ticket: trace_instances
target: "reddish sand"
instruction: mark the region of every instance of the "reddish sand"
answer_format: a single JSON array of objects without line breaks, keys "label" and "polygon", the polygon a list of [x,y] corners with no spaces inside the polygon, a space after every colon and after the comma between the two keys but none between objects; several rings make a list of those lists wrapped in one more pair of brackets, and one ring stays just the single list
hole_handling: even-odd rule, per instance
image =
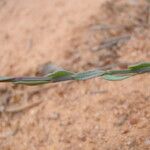
[{"label": "reddish sand", "polygon": [[[126,68],[128,64],[144,61],[150,61],[150,4],[143,0],[125,0],[127,1],[119,0],[46,0],[14,0],[10,1],[6,0],[0,0],[0,64],[0,76],[30,76],[37,75],[41,66],[49,62],[72,71],[80,71],[97,68],[97,67],[109,69],[122,69]],[[75,82],[67,82],[31,87],[20,85],[4,84],[0,84],[0,150],[149,150],[150,146],[150,78],[149,74],[144,74],[126,80],[115,82],[106,81],[98,78],[85,81]],[[106,47],[101,44],[109,39],[129,35],[129,39],[121,41],[116,44]],[[31,108],[19,110],[20,108],[31,104],[41,102],[41,103]],[[5,106],[9,111],[5,112]]]}]

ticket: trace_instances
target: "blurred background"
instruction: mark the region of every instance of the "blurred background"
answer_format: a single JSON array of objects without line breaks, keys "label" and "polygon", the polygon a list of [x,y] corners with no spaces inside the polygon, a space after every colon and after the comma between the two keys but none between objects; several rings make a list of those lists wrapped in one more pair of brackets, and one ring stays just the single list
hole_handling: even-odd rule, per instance
[{"label": "blurred background", "polygon": [[[80,71],[98,68],[107,69],[125,69],[129,65],[145,61],[150,61],[150,2],[146,0],[46,0],[0,0],[0,76],[39,76],[48,72],[47,68],[59,66],[71,71],[79,72]],[[21,85],[4,84],[0,84],[0,150],[64,150],[148,150],[150,146],[150,77],[147,73],[127,80],[116,82],[105,81],[97,78],[85,81],[75,82],[67,82],[30,87]]]}]

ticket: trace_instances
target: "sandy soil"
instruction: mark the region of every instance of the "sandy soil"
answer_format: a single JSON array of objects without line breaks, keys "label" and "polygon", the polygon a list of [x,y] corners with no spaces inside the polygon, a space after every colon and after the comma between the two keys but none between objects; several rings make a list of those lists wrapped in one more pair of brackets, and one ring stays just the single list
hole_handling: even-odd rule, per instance
[{"label": "sandy soil", "polygon": [[[73,71],[81,71],[99,67],[106,69],[124,69],[130,64],[143,61],[150,61],[150,4],[143,0],[112,0],[108,1],[104,0],[26,0],[14,0],[10,1],[6,0],[0,0],[0,56],[1,64],[0,66],[1,76],[25,76],[38,75],[43,72],[41,68],[49,62]],[[0,150],[100,150],[150,150],[150,78],[149,74],[144,74],[123,81],[115,82],[106,81],[98,78],[85,81],[75,82],[67,82],[31,87],[20,85],[4,84],[0,84]],[[124,37],[114,44],[109,45],[109,42],[115,37]]]}]

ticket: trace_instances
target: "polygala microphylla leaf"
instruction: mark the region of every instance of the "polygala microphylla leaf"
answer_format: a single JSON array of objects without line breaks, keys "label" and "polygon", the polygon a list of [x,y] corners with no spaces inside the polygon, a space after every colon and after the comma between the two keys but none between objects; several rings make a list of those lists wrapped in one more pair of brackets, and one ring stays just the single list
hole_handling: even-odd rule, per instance
[{"label": "polygala microphylla leaf", "polygon": [[85,80],[96,77],[97,77],[102,75],[106,72],[98,69],[96,70],[92,70],[78,73],[74,74],[73,79],[78,80]]},{"label": "polygala microphylla leaf", "polygon": [[148,63],[144,62],[146,63],[141,63],[133,65],[128,67],[130,70],[137,70],[137,71],[144,68],[150,67],[150,63],[146,62]]},{"label": "polygala microphylla leaf", "polygon": [[98,69],[82,72],[76,73],[65,70],[62,67],[59,71],[58,67],[56,71],[56,69],[53,70],[55,71],[40,77],[0,77],[0,82],[11,82],[15,84],[35,85],[46,84],[48,83],[59,82],[70,80],[86,80],[91,78],[100,77],[106,80],[115,81],[123,80],[133,76],[136,75],[144,73],[150,73],[150,62],[143,62],[145,63],[141,63],[130,66],[126,69],[122,70],[104,70]]},{"label": "polygala microphylla leaf", "polygon": [[71,76],[75,73],[71,73],[73,72],[62,70],[64,71],[57,71],[53,73],[52,73],[45,76],[47,77],[53,81],[54,82],[62,81],[66,80],[70,80],[73,78]]},{"label": "polygala microphylla leaf", "polygon": [[0,82],[8,82],[12,80],[14,78],[12,77],[0,77]]},{"label": "polygala microphylla leaf", "polygon": [[109,74],[102,76],[102,78],[107,80],[114,81],[123,80],[128,78],[132,76],[131,75],[129,76],[130,75],[126,76],[122,76],[112,75],[107,75]]}]

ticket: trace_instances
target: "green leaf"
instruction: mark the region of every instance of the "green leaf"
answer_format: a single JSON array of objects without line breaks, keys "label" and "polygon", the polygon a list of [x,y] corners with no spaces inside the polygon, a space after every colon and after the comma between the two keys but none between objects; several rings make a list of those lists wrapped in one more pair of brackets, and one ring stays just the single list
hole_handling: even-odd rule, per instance
[{"label": "green leaf", "polygon": [[86,80],[91,78],[100,77],[100,76],[104,79],[112,81],[116,81],[126,79],[132,76],[143,73],[149,73],[150,71],[150,62],[144,62],[146,63],[142,63],[131,66],[128,67],[128,69],[122,70],[110,70],[104,71],[99,69],[82,72],[78,73],[74,73],[69,71],[67,71],[61,68],[60,70],[56,70],[55,66],[53,69],[55,71],[51,73],[44,76],[38,77],[0,77],[0,82],[11,82],[15,84],[19,84],[32,85],[44,84],[53,82],[57,82],[69,80]]},{"label": "green leaf", "polygon": [[57,82],[61,81],[70,80],[72,79],[72,75],[75,74],[69,71],[64,71],[66,70],[62,71],[58,71],[47,75],[44,77],[48,77],[52,82]]},{"label": "green leaf", "polygon": [[33,86],[35,85],[46,84],[50,82],[48,81],[15,81],[14,84],[21,84]]},{"label": "green leaf", "polygon": [[133,71],[138,71],[148,67],[149,68],[150,67],[150,63],[148,62],[146,63],[141,63],[134,65],[128,67],[128,69],[132,70]]},{"label": "green leaf", "polygon": [[76,73],[73,77],[73,79],[78,80],[85,80],[96,77],[97,77],[102,75],[106,72],[98,69],[96,70],[92,70],[84,72],[78,73]]},{"label": "green leaf", "polygon": [[127,76],[121,76],[113,75],[105,74],[107,75],[103,75],[102,78],[106,80],[114,81],[123,80],[128,78],[132,76],[131,75]]},{"label": "green leaf", "polygon": [[12,80],[14,78],[12,77],[0,77],[0,82],[8,82]]}]

